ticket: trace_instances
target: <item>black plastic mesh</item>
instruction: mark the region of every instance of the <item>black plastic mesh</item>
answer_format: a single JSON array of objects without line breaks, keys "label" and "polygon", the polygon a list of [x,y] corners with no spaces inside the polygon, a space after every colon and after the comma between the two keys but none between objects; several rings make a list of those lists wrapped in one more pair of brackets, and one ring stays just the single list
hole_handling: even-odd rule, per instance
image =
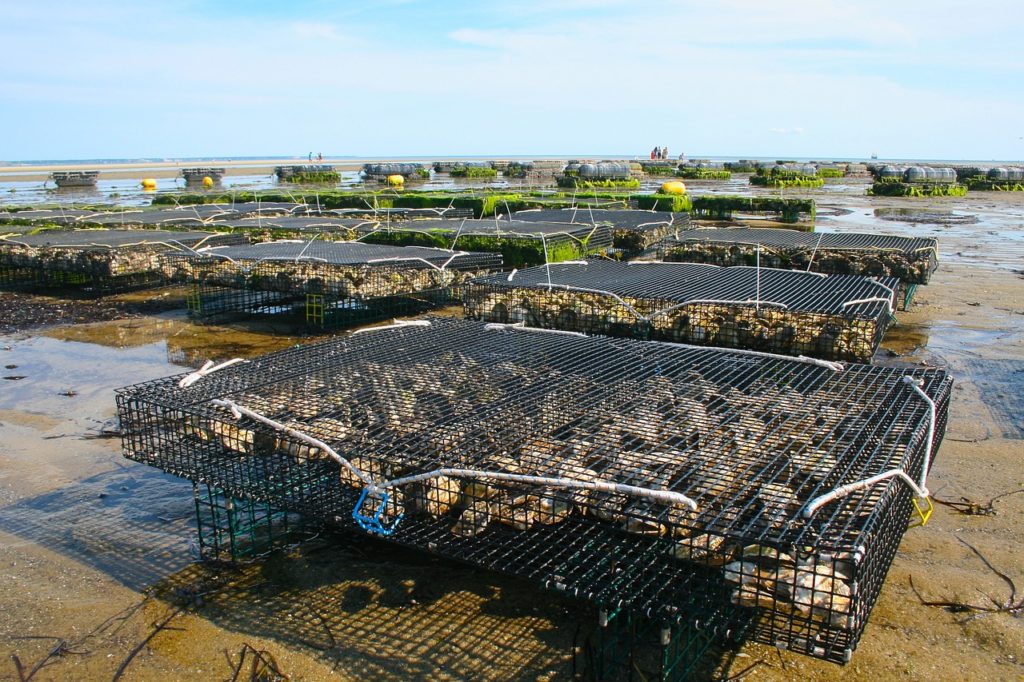
[{"label": "black plastic mesh", "polygon": [[739,267],[728,268],[686,263],[591,261],[540,266],[475,280],[467,286],[463,296],[467,317],[492,322],[524,322],[531,326],[561,330],[757,350],[841,360],[870,361],[892,319],[891,305],[877,299],[891,300],[898,281],[893,278],[870,279],[858,276],[833,276],[774,269]]},{"label": "black plastic mesh", "polygon": [[190,254],[169,254],[162,259],[163,272],[168,279],[193,283],[196,287],[189,301],[189,309],[195,316],[206,317],[227,313],[300,315],[306,322],[316,326],[343,327],[388,316],[419,313],[439,304],[454,302],[449,291],[468,280],[500,269],[502,262],[500,254],[474,253],[415,247],[397,247],[356,242],[334,242],[314,239],[310,241],[283,241],[213,248]]},{"label": "black plastic mesh", "polygon": [[83,286],[106,292],[161,283],[161,255],[170,252],[187,253],[204,245],[240,243],[245,239],[240,235],[164,230],[55,230],[0,238],[0,285],[9,288],[43,288],[73,286]]},{"label": "black plastic mesh", "polygon": [[679,230],[689,228],[690,223],[689,214],[639,210],[614,210],[578,206],[574,208],[558,209],[534,209],[514,212],[511,216],[513,220],[536,222],[563,222],[587,224],[602,222],[610,223],[613,228],[614,246],[625,251],[642,251],[656,244],[665,238],[677,234]]},{"label": "black plastic mesh", "polygon": [[[840,371],[800,361],[631,340],[592,337],[431,318],[426,325],[376,330],[273,354],[212,373],[183,389],[175,376],[122,389],[117,395],[126,457],[217,487],[225,493],[356,529],[380,523],[389,540],[526,578],[616,611],[620,608],[665,622],[690,622],[717,613],[750,624],[757,638],[831,660],[846,660],[863,630],[908,519],[912,494],[902,481],[890,479],[826,505],[808,519],[802,514],[809,501],[835,487],[899,467],[916,478],[944,435],[951,381],[944,372],[854,365]],[[376,482],[451,467],[490,472],[492,477],[453,473],[391,488],[387,500],[367,487],[317,446],[211,403],[224,398],[325,442]],[[698,511],[633,495],[498,480],[500,473],[616,483],[682,494],[694,500]],[[904,378],[916,379],[936,404],[936,422],[931,423],[929,406]],[[928,449],[929,426],[936,437]]]}]

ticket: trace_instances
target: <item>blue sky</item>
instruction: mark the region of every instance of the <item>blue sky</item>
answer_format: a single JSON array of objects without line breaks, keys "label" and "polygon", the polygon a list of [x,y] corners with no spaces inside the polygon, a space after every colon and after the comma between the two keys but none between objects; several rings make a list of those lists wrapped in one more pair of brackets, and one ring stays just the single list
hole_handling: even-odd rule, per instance
[{"label": "blue sky", "polygon": [[655,144],[668,145],[672,154],[798,157],[848,157],[1024,159],[1024,54],[1019,50],[1024,4],[1015,1],[749,0],[534,0],[501,3],[421,0],[249,2],[12,2],[4,2],[0,35],[6,58],[0,64],[0,159],[304,155],[310,150],[328,155],[557,154],[571,155],[644,154]]}]

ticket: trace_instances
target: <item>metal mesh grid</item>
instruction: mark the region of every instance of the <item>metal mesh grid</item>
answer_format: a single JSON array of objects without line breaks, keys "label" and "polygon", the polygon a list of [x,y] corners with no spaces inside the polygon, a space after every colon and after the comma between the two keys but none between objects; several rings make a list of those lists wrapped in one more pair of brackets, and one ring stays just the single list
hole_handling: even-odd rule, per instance
[{"label": "metal mesh grid", "polygon": [[613,245],[617,248],[632,252],[642,251],[656,244],[666,237],[677,234],[680,229],[689,229],[690,222],[688,214],[640,210],[614,210],[594,208],[587,206],[578,206],[573,208],[559,209],[534,209],[514,212],[511,217],[513,220],[535,222],[562,222],[588,224],[607,222],[613,226]]},{"label": "metal mesh grid", "polygon": [[163,272],[169,279],[194,283],[197,287],[189,301],[189,309],[195,315],[204,317],[225,313],[267,314],[298,313],[314,326],[340,327],[388,316],[417,313],[435,305],[451,302],[449,290],[474,277],[489,273],[501,267],[501,255],[415,247],[396,247],[353,242],[314,241],[282,241],[212,248],[189,254],[169,254],[162,259]]},{"label": "metal mesh grid", "polygon": [[[649,342],[585,336],[445,319],[433,319],[288,350],[210,373],[184,389],[178,376],[125,388],[117,393],[125,456],[247,498],[348,527],[370,529],[396,542],[530,579],[614,610],[620,608],[665,622],[689,622],[719,611],[752,626],[757,637],[829,660],[845,660],[856,644],[909,518],[911,490],[895,478],[858,489],[808,515],[809,501],[840,486],[897,468],[917,477],[939,446],[945,427],[952,380],[938,370],[901,370],[857,365],[840,370],[802,361]],[[460,470],[405,483],[384,482],[440,468]],[[274,429],[251,416],[236,417],[222,405],[234,406],[280,423]],[[522,476],[555,477],[584,485],[572,488]],[[323,446],[373,480],[369,487]]]},{"label": "metal mesh grid", "polygon": [[530,326],[570,331],[758,350],[839,360],[870,361],[892,319],[894,278],[883,278],[877,281],[859,276],[828,276],[787,270],[743,267],[724,268],[701,264],[679,263],[590,261],[541,266],[475,280],[466,286],[463,296],[466,314],[469,318],[491,322],[523,322]]},{"label": "metal mesh grid", "polygon": [[860,233],[808,233],[779,229],[745,228],[712,228],[680,232],[675,240],[666,240],[659,249],[659,256],[665,261],[701,262],[722,265],[752,265],[759,245],[762,266],[815,271],[828,274],[857,274],[875,276],[893,276],[908,284],[926,284],[937,267],[937,240],[933,238],[909,237]]},{"label": "metal mesh grid", "polygon": [[15,288],[56,287],[72,285],[86,285],[102,291],[114,291],[160,282],[160,255],[169,252],[187,252],[202,245],[239,243],[244,240],[242,236],[204,232],[145,230],[48,230],[35,234],[0,237],[0,285]]}]

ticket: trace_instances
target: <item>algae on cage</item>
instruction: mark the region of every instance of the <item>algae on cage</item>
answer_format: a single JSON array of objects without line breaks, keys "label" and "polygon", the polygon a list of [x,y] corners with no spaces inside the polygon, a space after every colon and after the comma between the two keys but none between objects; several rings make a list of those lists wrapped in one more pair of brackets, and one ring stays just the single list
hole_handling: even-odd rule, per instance
[{"label": "algae on cage", "polygon": [[681,195],[656,193],[647,195],[632,195],[631,199],[635,201],[639,209],[646,210],[664,211],[676,213],[688,212],[692,210],[692,202],[689,196],[685,194]]},{"label": "algae on cage", "polygon": [[896,179],[886,178],[876,182],[867,191],[868,195],[877,196],[928,197],[945,196],[961,197],[966,195],[969,189],[966,185],[954,183],[906,183]]},{"label": "algae on cage", "polygon": [[728,170],[705,168],[689,167],[681,167],[676,171],[675,176],[687,179],[716,180],[726,180],[731,179],[731,172]]}]

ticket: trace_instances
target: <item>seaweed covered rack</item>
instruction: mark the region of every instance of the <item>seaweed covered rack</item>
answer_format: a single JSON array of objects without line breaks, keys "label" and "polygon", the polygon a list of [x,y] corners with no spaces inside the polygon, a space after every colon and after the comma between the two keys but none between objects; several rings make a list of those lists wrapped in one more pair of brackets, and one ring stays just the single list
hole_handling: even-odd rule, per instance
[{"label": "seaweed covered rack", "polygon": [[189,254],[204,246],[245,242],[243,236],[205,232],[162,230],[120,230],[87,229],[83,230],[48,230],[32,234],[0,236],[0,288],[39,289],[73,287],[100,294],[160,284],[164,281],[161,274],[160,256],[169,253]]},{"label": "seaweed covered rack", "polygon": [[166,277],[194,285],[187,304],[193,316],[208,317],[226,313],[292,315],[314,327],[340,327],[390,316],[420,312],[439,303],[448,302],[453,288],[466,280],[502,268],[501,255],[418,247],[399,247],[351,242],[325,241],[315,238],[307,241],[279,241],[204,249],[185,254],[168,254],[161,263]]},{"label": "seaweed covered rack", "polygon": [[857,276],[825,276],[821,274],[752,267],[727,268],[689,263],[593,261],[551,264],[470,281],[463,296],[466,317],[491,322],[509,322],[568,331],[757,350],[835,360],[870,361],[892,320],[896,278],[873,279]]},{"label": "seaweed covered rack", "polygon": [[938,266],[938,248],[936,238],[899,236],[859,233],[804,233],[781,229],[741,228],[702,228],[678,233],[675,238],[664,241],[659,248],[659,256],[666,261],[708,263],[719,265],[754,265],[759,257],[761,266],[818,272],[826,274],[851,274],[897,277],[900,281],[899,302],[903,309],[909,305],[918,285],[926,284]]},{"label": "seaweed covered rack", "polygon": [[690,222],[688,213],[674,213],[662,211],[597,209],[586,206],[560,209],[532,209],[514,212],[509,218],[517,221],[592,224],[603,222],[609,223],[612,227],[614,247],[630,254],[642,252],[667,237],[674,235],[680,230],[690,229]]},{"label": "seaweed covered rack", "polygon": [[721,614],[759,639],[828,660],[845,661],[857,644],[919,495],[927,495],[925,475],[943,437],[952,382],[944,372],[834,364],[725,350],[573,334],[453,319],[430,318],[373,329],[311,345],[124,388],[116,393],[126,457],[246,499],[527,579],[607,608],[622,609],[667,623],[704,622],[709,614]]}]

